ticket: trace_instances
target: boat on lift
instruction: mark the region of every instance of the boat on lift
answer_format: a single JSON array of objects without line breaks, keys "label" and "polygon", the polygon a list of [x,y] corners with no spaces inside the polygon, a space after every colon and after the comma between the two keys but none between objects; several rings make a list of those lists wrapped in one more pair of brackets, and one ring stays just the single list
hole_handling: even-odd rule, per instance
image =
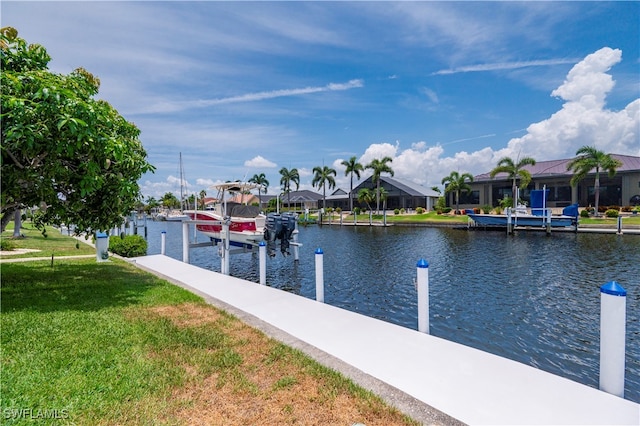
[{"label": "boat on lift", "polygon": [[[247,198],[243,196],[253,189],[257,189],[260,185],[253,183],[236,181],[219,184],[212,187],[218,191],[217,200],[212,209],[200,210],[184,210],[191,220],[211,221],[211,224],[196,224],[196,229],[212,239],[216,243],[222,241],[223,223],[228,222],[229,226],[229,245],[251,249],[258,246],[262,241],[268,245],[270,257],[274,255],[276,251],[272,249],[275,239],[281,239],[281,250],[283,254],[288,255],[289,240],[294,233],[298,232],[296,228],[297,218],[295,214],[289,213],[280,214],[272,213],[267,216],[260,212],[260,207],[246,204]],[[230,194],[242,194],[239,198],[241,202],[235,202],[227,199]]]}]

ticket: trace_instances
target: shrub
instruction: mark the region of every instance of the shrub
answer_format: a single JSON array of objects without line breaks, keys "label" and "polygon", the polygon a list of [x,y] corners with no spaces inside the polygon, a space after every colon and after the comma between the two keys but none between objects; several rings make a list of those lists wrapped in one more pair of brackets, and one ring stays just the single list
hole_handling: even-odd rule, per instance
[{"label": "shrub", "polygon": [[481,209],[484,214],[489,214],[493,208],[491,205],[484,205],[480,207],[482,208]]},{"label": "shrub", "polygon": [[0,250],[5,251],[10,251],[15,250],[16,246],[14,242],[13,241],[6,238],[1,238],[0,241]]},{"label": "shrub", "polygon": [[609,209],[605,211],[605,216],[607,217],[614,218],[618,217],[619,213],[618,210],[614,209]]},{"label": "shrub", "polygon": [[116,237],[110,238],[109,245],[109,251],[125,257],[134,257],[147,255],[147,242],[141,235],[130,235],[120,238]]},{"label": "shrub", "polygon": [[450,207],[446,207],[442,209],[442,213],[445,214],[446,214],[450,213],[452,209]]},{"label": "shrub", "polygon": [[337,214],[341,214],[342,213],[342,209],[339,207],[338,206],[335,210],[335,211]]},{"label": "shrub", "polygon": [[360,207],[354,207],[354,209],[353,209],[355,214],[358,215],[362,212],[361,211]]},{"label": "shrub", "polygon": [[589,210],[587,209],[585,209],[580,212],[580,217],[584,218],[588,218],[590,215]]},{"label": "shrub", "polygon": [[395,210],[394,208],[394,215],[398,215],[400,214],[400,210],[396,208]]},{"label": "shrub", "polygon": [[405,214],[405,209],[403,208],[401,208],[400,211],[401,214]]},{"label": "shrub", "polygon": [[422,207],[417,207],[416,209],[416,213],[419,214],[423,214],[425,211],[426,210]]}]

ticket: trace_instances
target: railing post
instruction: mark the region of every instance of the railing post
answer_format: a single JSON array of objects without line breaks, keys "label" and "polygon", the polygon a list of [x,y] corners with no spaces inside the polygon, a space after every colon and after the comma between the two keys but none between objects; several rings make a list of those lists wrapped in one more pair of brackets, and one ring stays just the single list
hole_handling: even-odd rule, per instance
[{"label": "railing post", "polygon": [[323,252],[321,248],[317,248],[315,252],[315,258],[316,280],[316,301],[324,303],[324,288],[323,265]]},{"label": "railing post", "polygon": [[429,334],[429,288],[428,265],[427,261],[421,258],[417,263],[417,284],[418,306],[418,331]]},{"label": "railing post", "polygon": [[264,241],[259,242],[259,281],[261,285],[266,285],[266,245]]},{"label": "railing post", "polygon": [[161,255],[165,255],[166,253],[166,231],[162,231],[161,234]]},{"label": "railing post", "polygon": [[626,290],[613,280],[601,286],[600,351],[599,389],[623,398],[624,394],[625,370],[625,345],[626,323]]}]

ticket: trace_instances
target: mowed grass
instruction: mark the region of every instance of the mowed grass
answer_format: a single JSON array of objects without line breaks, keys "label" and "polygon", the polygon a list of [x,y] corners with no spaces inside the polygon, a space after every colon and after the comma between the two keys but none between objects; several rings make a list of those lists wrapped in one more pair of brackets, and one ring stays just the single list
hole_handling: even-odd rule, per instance
[{"label": "mowed grass", "polygon": [[11,240],[11,244],[16,248],[38,250],[37,252],[32,252],[21,254],[13,254],[1,255],[2,259],[7,259],[33,257],[54,257],[62,256],[95,254],[95,248],[66,235],[62,235],[59,230],[48,226],[46,229],[46,238],[42,232],[34,227],[31,222],[24,222],[21,228],[21,233],[25,238],[13,238],[13,222],[10,223],[6,230],[2,233],[1,238]]},{"label": "mowed grass", "polygon": [[34,424],[34,415],[40,424],[77,424],[84,425],[117,424],[249,424],[253,425],[294,424],[313,425],[363,423],[369,425],[415,424],[411,420],[339,374],[320,365],[300,352],[271,339],[232,316],[205,303],[195,295],[117,259],[102,264],[90,259],[59,259],[52,267],[49,261],[2,264],[2,275],[0,325],[1,375],[0,403],[3,411],[3,424]]}]

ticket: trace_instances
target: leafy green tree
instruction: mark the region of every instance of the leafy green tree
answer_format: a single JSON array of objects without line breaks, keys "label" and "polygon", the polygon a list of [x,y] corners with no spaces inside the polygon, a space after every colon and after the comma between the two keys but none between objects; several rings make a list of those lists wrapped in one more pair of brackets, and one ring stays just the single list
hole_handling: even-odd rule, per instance
[{"label": "leafy green tree", "polygon": [[387,156],[381,159],[375,159],[365,166],[366,169],[373,169],[372,182],[376,182],[376,213],[380,212],[379,211],[380,197],[379,199],[380,191],[380,178],[382,173],[387,173],[394,177],[394,170],[386,163],[393,162],[392,158]]},{"label": "leafy green tree", "polygon": [[354,196],[353,191],[353,175],[355,174],[359,180],[360,179],[361,173],[364,169],[363,165],[357,161],[357,156],[353,156],[348,160],[344,160],[340,163],[345,166],[345,176],[350,174],[350,190],[349,194],[350,204],[350,210],[353,211],[353,200]]},{"label": "leafy green tree", "polygon": [[574,174],[570,181],[571,186],[575,186],[593,170],[595,170],[594,194],[595,198],[595,215],[598,215],[600,184],[600,171],[607,171],[609,176],[612,177],[616,174],[618,168],[622,166],[622,162],[599,150],[594,147],[584,146],[576,151],[576,157],[567,164],[567,170],[571,170]]},{"label": "leafy green tree", "polygon": [[471,184],[473,181],[473,177],[470,173],[466,173],[460,174],[456,171],[452,171],[449,176],[443,178],[441,183],[445,186],[445,193],[453,192],[455,194],[456,206],[456,211],[459,211],[459,200],[460,192],[464,191],[470,194],[471,190],[470,182]]},{"label": "leafy green tree", "polygon": [[48,69],[50,57],[44,47],[36,44],[28,45],[13,28],[5,27],[0,30],[2,106],[1,163],[2,184],[0,201],[3,231],[14,210],[39,205],[41,211],[36,224],[42,228],[46,224],[74,224],[77,233],[108,229],[121,224],[123,216],[133,209],[141,198],[138,181],[143,174],[154,170],[139,139],[140,131],[136,126],[128,122],[107,102],[95,99],[99,88],[99,80],[81,67],[67,75],[51,73]]},{"label": "leafy green tree", "polygon": [[204,202],[207,195],[206,189],[205,191],[204,189],[199,192],[198,204],[199,203],[199,208],[204,209],[205,207],[205,206]]},{"label": "leafy green tree", "polygon": [[288,169],[284,167],[279,170],[281,177],[280,184],[282,188],[284,193],[288,194],[288,206],[291,206],[290,200],[291,184],[295,183],[296,187],[296,191],[299,187],[300,179],[298,170],[296,168]]},{"label": "leafy green tree", "polygon": [[335,188],[335,181],[334,177],[337,173],[336,170],[327,166],[321,167],[317,166],[313,168],[314,177],[312,181],[312,186],[314,187],[323,188],[323,208],[326,208],[326,186],[328,185],[330,189]]},{"label": "leafy green tree", "polygon": [[255,174],[250,180],[249,178],[249,182],[259,185],[258,189],[259,191],[259,203],[261,207],[262,205],[261,198],[261,194],[262,190],[267,191],[269,184],[269,182],[266,177],[264,173],[259,173],[261,174]]},{"label": "leafy green tree", "polygon": [[523,168],[527,165],[536,165],[536,160],[530,157],[525,157],[516,162],[509,157],[505,157],[500,159],[497,165],[490,173],[490,177],[493,178],[499,173],[506,173],[512,181],[512,191],[513,207],[516,207],[518,201],[516,196],[517,180],[520,179],[520,189],[526,188],[531,181],[532,178],[530,172]]}]

